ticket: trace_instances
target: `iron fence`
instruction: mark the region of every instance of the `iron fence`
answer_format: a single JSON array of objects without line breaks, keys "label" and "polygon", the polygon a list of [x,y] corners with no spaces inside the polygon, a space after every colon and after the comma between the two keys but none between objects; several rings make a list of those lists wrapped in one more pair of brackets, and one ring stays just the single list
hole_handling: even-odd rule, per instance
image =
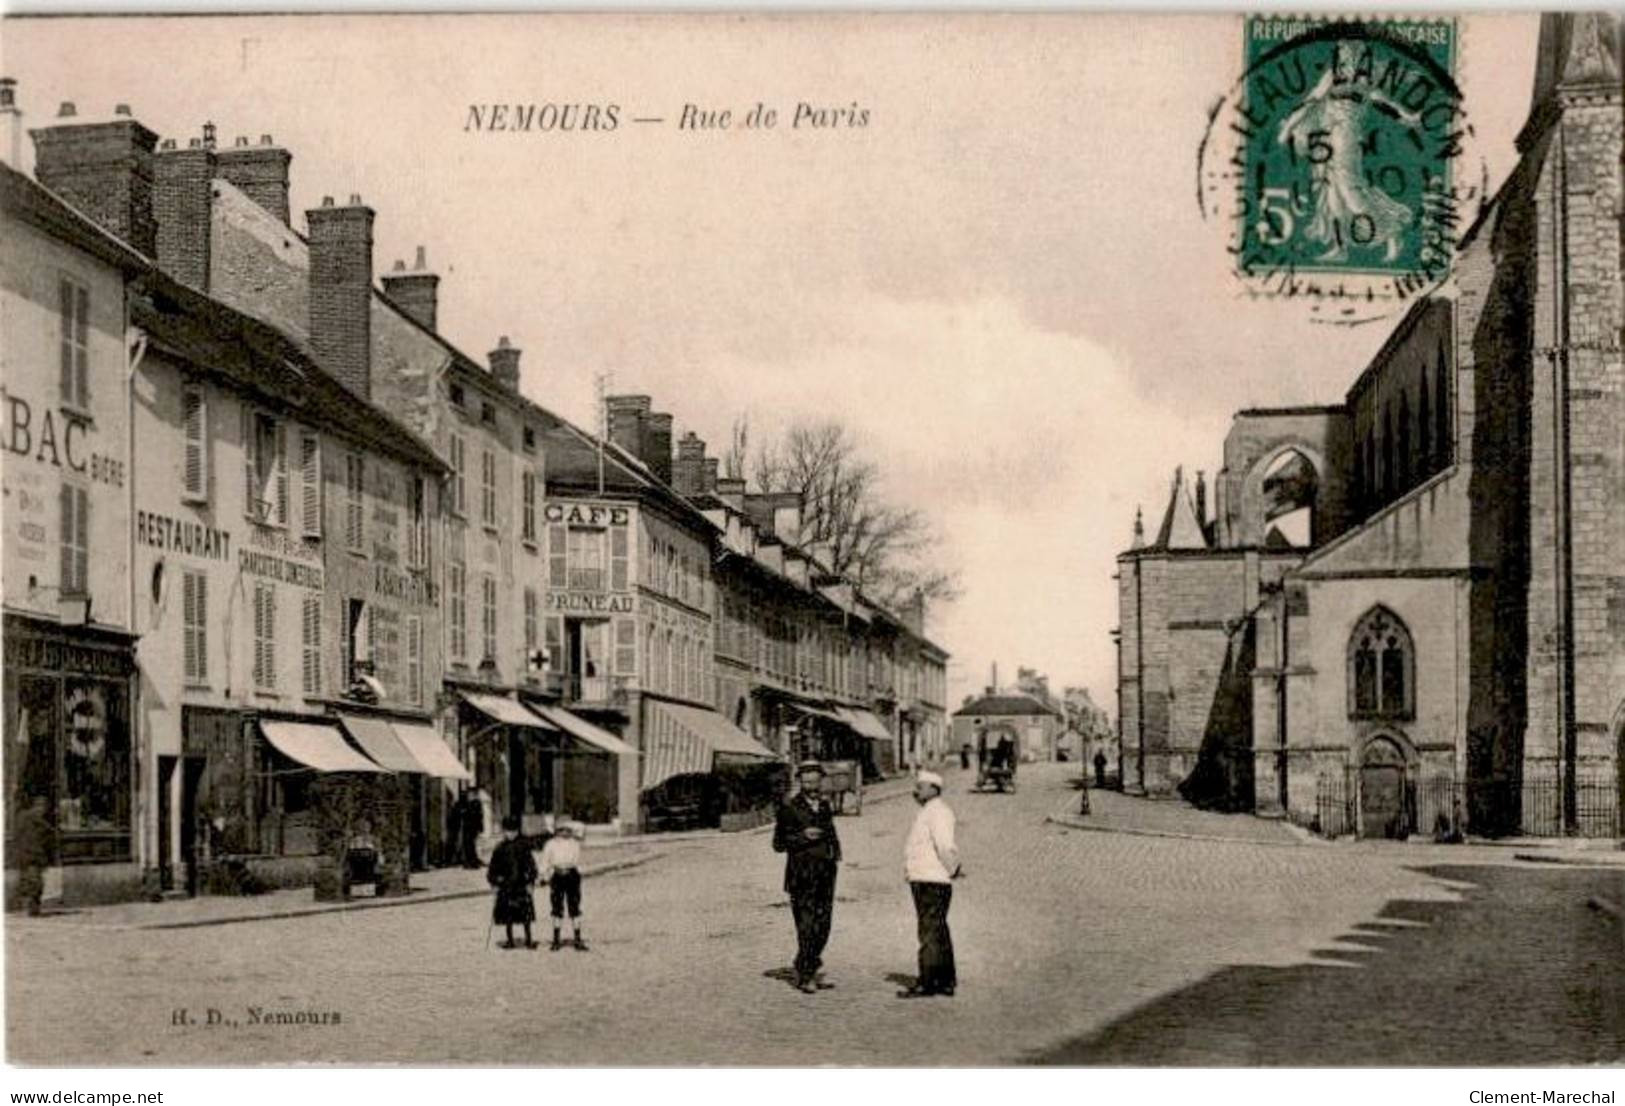
[{"label": "iron fence", "polygon": [[[1471,797],[1487,808],[1519,812],[1515,832],[1528,836],[1564,836],[1570,832],[1565,825],[1563,787],[1555,777],[1467,784],[1445,773],[1406,782],[1404,815],[1396,827],[1388,828],[1398,836],[1425,834],[1441,839],[1457,839],[1470,828],[1466,822]],[[1621,813],[1621,784],[1610,775],[1581,776],[1575,780],[1574,835],[1587,838],[1625,837],[1625,825]],[[1313,830],[1329,838],[1360,832],[1360,778],[1358,769],[1348,768],[1318,774]]]}]

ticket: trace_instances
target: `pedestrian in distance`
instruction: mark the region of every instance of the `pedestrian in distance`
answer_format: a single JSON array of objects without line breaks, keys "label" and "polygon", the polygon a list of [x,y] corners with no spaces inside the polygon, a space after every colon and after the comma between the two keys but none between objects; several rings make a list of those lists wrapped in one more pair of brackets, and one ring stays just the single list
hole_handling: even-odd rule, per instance
[{"label": "pedestrian in distance", "polygon": [[790,898],[797,936],[798,950],[794,966],[796,987],[805,993],[815,993],[822,984],[822,955],[831,931],[836,879],[841,851],[830,804],[820,794],[825,770],[817,761],[804,761],[797,769],[798,790],[794,796],[780,805],[772,843],[774,851],[786,854],[784,888]]},{"label": "pedestrian in distance", "polygon": [[571,922],[573,947],[579,951],[588,951],[582,932],[580,855],[585,826],[578,822],[568,821],[558,825],[555,833],[546,843],[541,851],[540,879],[549,885],[552,928],[551,951],[562,949],[561,935],[562,921],[567,912]]},{"label": "pedestrian in distance", "polygon": [[962,770],[968,770],[970,765],[971,745],[967,742],[961,745],[960,750],[960,761]]},{"label": "pedestrian in distance", "polygon": [[41,915],[44,891],[44,871],[51,863],[54,852],[53,829],[50,823],[48,800],[43,797],[36,797],[27,803],[16,820],[13,832],[10,861],[16,864],[19,870],[17,883],[18,893],[29,916]]},{"label": "pedestrian in distance", "polygon": [[1097,750],[1093,760],[1096,788],[1105,789],[1105,776],[1107,764],[1107,758],[1104,750]]},{"label": "pedestrian in distance", "polygon": [[470,788],[464,791],[459,801],[462,808],[458,821],[461,863],[464,868],[475,869],[481,867],[477,849],[477,843],[485,828],[483,807],[475,789]]},{"label": "pedestrian in distance", "polygon": [[899,998],[952,997],[957,987],[956,965],[948,920],[953,880],[964,875],[955,840],[955,815],[942,798],[943,780],[934,772],[920,772],[916,778],[913,795],[920,808],[906,841],[904,863],[916,913],[918,941],[918,977],[913,985],[897,993]]},{"label": "pedestrian in distance", "polygon": [[502,822],[503,840],[493,852],[487,871],[488,882],[496,891],[493,913],[493,923],[503,925],[506,932],[505,949],[515,948],[513,925],[523,925],[525,948],[534,949],[538,947],[531,934],[536,912],[531,889],[538,883],[539,873],[528,842],[519,835],[520,821],[517,816],[509,816]]}]

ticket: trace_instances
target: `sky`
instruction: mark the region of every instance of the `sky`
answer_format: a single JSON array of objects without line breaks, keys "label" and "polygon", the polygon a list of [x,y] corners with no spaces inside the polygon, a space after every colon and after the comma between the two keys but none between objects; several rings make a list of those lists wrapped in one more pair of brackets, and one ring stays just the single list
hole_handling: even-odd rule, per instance
[{"label": "sky", "polygon": [[[950,652],[949,705],[1022,664],[1048,673],[1052,687],[1082,684],[1115,715],[1116,554],[1128,547],[1137,506],[1154,533],[1176,464],[1214,474],[1232,411],[1247,406],[1337,402],[1387,334],[1383,324],[1341,329],[1314,322],[1302,303],[1244,297],[1230,275],[1222,231],[1201,218],[1195,199],[1196,159],[1211,107],[1238,79],[1242,24],[1231,15],[728,15],[194,17],[7,20],[0,28],[0,72],[15,78],[27,125],[43,125],[63,100],[98,118],[122,102],[158,134],[185,142],[214,121],[223,144],[268,133],[291,151],[294,225],[325,196],[359,196],[377,211],[375,265],[380,275],[421,245],[441,279],[440,330],[479,361],[503,334],[523,350],[522,389],[531,398],[592,428],[597,375],[615,392],[645,393],[720,453],[740,415],[758,442],[797,418],[842,420],[884,472],[885,493],[926,513],[940,535],[940,560],[960,574],[961,598],[931,611],[927,631]],[[1538,16],[1462,15],[1458,77],[1492,187],[1510,171],[1531,88]],[[619,104],[615,132],[498,133],[466,127],[473,104]],[[845,120],[867,111],[866,126],[791,127],[798,102]],[[733,115],[729,129],[680,130],[684,105]],[[779,113],[772,130],[742,125],[757,102]]]}]

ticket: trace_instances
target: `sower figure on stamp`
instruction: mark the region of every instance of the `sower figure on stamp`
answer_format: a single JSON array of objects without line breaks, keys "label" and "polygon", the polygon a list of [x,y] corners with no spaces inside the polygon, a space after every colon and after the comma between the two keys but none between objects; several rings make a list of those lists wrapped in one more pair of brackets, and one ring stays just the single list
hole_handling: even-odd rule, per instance
[{"label": "sower figure on stamp", "polygon": [[784,886],[790,897],[797,935],[798,951],[794,966],[798,990],[812,994],[820,985],[821,956],[830,935],[837,873],[841,852],[830,805],[820,794],[824,770],[817,761],[804,761],[797,769],[799,792],[779,807],[772,848],[787,855]]},{"label": "sower figure on stamp", "polygon": [[580,822],[567,821],[558,825],[556,834],[547,841],[541,852],[541,879],[549,884],[552,927],[551,951],[561,949],[561,925],[564,914],[568,912],[573,932],[572,946],[579,951],[588,951],[582,932],[580,854],[584,828]]},{"label": "sower figure on stamp", "polygon": [[520,820],[516,815],[503,819],[504,840],[494,849],[487,871],[488,882],[497,890],[493,910],[493,923],[505,926],[506,939],[501,947],[509,950],[515,947],[513,926],[520,923],[523,927],[526,948],[533,949],[537,947],[532,935],[532,924],[536,916],[531,889],[538,881],[539,873],[528,843],[519,834]]},{"label": "sower figure on stamp", "polygon": [[919,772],[913,794],[920,808],[905,845],[905,870],[917,915],[919,975],[914,985],[897,993],[900,998],[952,996],[957,986],[956,967],[947,916],[952,895],[951,880],[961,877],[962,869],[955,841],[955,816],[942,798],[943,780],[934,772]]}]

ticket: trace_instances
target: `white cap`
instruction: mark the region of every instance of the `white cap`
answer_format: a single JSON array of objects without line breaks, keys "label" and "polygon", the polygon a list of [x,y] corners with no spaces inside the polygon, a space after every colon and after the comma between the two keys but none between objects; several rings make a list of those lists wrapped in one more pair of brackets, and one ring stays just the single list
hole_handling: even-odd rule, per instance
[{"label": "white cap", "polygon": [[940,792],[944,787],[944,783],[943,779],[939,774],[929,771],[920,771],[916,777],[916,783],[927,784],[937,787]]}]

